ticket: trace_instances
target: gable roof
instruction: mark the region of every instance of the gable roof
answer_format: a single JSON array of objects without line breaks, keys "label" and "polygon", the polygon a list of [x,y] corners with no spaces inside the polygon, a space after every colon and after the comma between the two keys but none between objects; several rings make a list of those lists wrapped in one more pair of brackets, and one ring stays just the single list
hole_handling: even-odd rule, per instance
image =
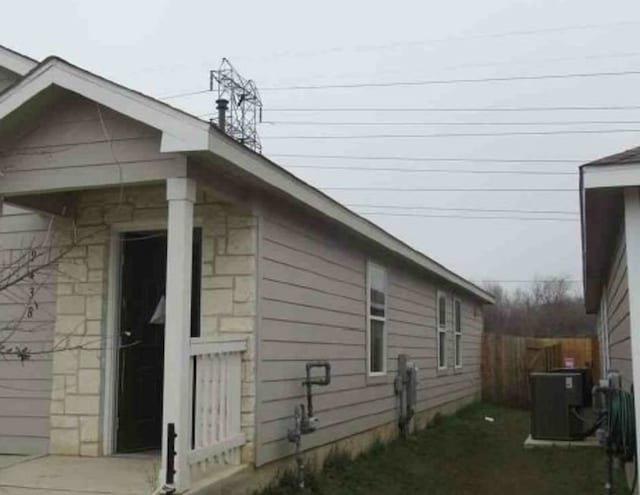
[{"label": "gable roof", "polygon": [[69,90],[161,131],[161,152],[209,152],[225,160],[255,179],[305,205],[345,227],[359,235],[487,303],[496,302],[491,294],[401,241],[372,222],[355,213],[319,190],[303,181],[271,160],[239,143],[210,123],[144,94],[125,87],[73,65],[59,57],[48,57],[25,74],[24,78],[0,95],[0,120],[52,85]]},{"label": "gable roof", "polygon": [[31,58],[10,49],[1,45],[0,46],[0,67],[3,67],[16,74],[23,76],[26,74],[38,65],[37,61]]},{"label": "gable roof", "polygon": [[640,147],[635,147],[624,151],[601,158],[582,165],[582,167],[605,165],[619,165],[635,163],[640,163]]}]

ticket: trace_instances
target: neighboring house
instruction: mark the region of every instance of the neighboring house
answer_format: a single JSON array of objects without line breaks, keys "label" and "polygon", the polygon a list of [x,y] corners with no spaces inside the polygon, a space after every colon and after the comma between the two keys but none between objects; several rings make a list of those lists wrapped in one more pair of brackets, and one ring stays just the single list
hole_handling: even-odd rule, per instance
[{"label": "neighboring house", "polygon": [[[583,165],[580,170],[580,186],[585,304],[587,312],[597,315],[598,334],[601,346],[602,378],[606,378],[610,372],[620,373],[623,389],[634,391],[636,405],[640,403],[640,314],[640,149],[639,147]],[[636,424],[640,424],[640,407],[636,407]],[[640,428],[636,432],[640,440]]]},{"label": "neighboring house", "polygon": [[[393,386],[398,355],[405,352],[420,370],[416,423],[420,427],[437,412],[450,412],[479,398],[483,305],[494,302],[492,296],[333,200],[263,156],[234,141],[214,125],[53,57],[38,63],[0,47],[0,64],[8,86],[0,95],[0,190],[7,206],[0,224],[2,249],[27,246],[40,261],[63,254],[53,274],[24,281],[24,294],[36,289],[30,318],[10,342],[44,352],[23,363],[0,361],[0,450],[93,456],[151,449],[162,450],[162,472],[166,468],[168,424],[176,425],[176,482],[181,491],[221,463],[274,466],[290,461],[295,449],[286,437],[294,424],[294,407],[305,400],[303,381],[307,361],[329,360],[333,368],[330,386],[315,390],[319,431],[303,437],[303,447],[310,450],[335,445],[353,449],[397,432],[397,402]],[[25,299],[2,300],[3,321],[16,317]]]}]

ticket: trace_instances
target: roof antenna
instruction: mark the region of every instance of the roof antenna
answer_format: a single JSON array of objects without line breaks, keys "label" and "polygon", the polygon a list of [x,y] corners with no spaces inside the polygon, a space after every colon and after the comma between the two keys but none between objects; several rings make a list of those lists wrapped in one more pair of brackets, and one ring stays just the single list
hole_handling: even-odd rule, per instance
[{"label": "roof antenna", "polygon": [[241,76],[226,58],[223,58],[218,70],[210,70],[210,91],[217,91],[218,127],[224,132],[246,146],[260,153],[263,148],[257,131],[257,124],[262,122],[262,103],[260,95],[254,82]]}]

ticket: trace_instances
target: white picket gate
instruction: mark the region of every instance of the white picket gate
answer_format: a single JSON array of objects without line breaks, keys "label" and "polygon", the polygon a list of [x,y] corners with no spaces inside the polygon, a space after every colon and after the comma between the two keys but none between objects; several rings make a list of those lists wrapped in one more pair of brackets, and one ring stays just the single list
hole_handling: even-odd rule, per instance
[{"label": "white picket gate", "polygon": [[242,353],[247,350],[247,339],[219,337],[200,337],[191,339],[190,351],[192,372],[195,382],[193,389],[195,396],[193,403],[194,439],[189,458],[189,464],[194,467],[199,467],[205,470],[212,464],[240,464],[240,447],[245,444],[245,436],[241,429],[242,358]]}]

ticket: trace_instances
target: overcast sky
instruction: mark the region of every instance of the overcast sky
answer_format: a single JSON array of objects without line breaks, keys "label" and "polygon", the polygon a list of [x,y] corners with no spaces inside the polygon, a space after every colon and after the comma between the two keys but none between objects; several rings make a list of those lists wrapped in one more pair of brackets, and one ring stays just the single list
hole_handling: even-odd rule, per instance
[{"label": "overcast sky", "polygon": [[[265,123],[260,127],[264,153],[284,165],[359,167],[352,169],[291,168],[293,172],[318,187],[464,188],[575,189],[578,185],[578,164],[640,144],[640,110],[596,111],[484,111],[492,107],[548,107],[640,105],[637,91],[640,75],[609,76],[314,90],[273,90],[283,86],[493,78],[563,74],[640,71],[640,3],[632,1],[551,0],[417,1],[251,1],[237,2],[150,0],[96,2],[85,0],[21,1],[2,11],[0,43],[38,59],[53,54],[156,97],[208,88],[208,70],[216,68],[226,55],[243,75],[255,80],[263,95]],[[474,280],[523,280],[562,274],[578,281],[581,274],[579,223],[575,214],[531,214],[531,210],[578,212],[578,192],[457,192],[329,190],[335,198],[361,212],[378,211],[386,215],[366,215],[392,233],[461,274]],[[169,101],[198,115],[215,111],[214,95],[200,94]],[[391,108],[393,112],[283,112],[283,108],[348,108]],[[567,221],[422,217],[414,215],[561,217]],[[417,161],[346,159],[351,156],[468,159],[468,161]],[[562,172],[566,175],[449,173],[453,170]],[[361,168],[432,168],[450,172],[369,171]],[[396,111],[409,108],[472,108],[476,111]],[[418,138],[353,138],[354,135],[432,135]],[[282,154],[335,155],[339,158],[281,157]],[[494,135],[501,132],[553,132],[545,135]],[[433,134],[488,133],[493,136],[433,136]],[[565,134],[578,130],[617,131],[605,133]],[[552,163],[518,162],[544,159],[565,161]],[[351,136],[347,139],[321,139],[317,136]],[[481,212],[485,210],[525,210],[524,212]],[[512,163],[492,162],[488,159],[516,160]],[[290,139],[297,135],[315,139]]]}]

